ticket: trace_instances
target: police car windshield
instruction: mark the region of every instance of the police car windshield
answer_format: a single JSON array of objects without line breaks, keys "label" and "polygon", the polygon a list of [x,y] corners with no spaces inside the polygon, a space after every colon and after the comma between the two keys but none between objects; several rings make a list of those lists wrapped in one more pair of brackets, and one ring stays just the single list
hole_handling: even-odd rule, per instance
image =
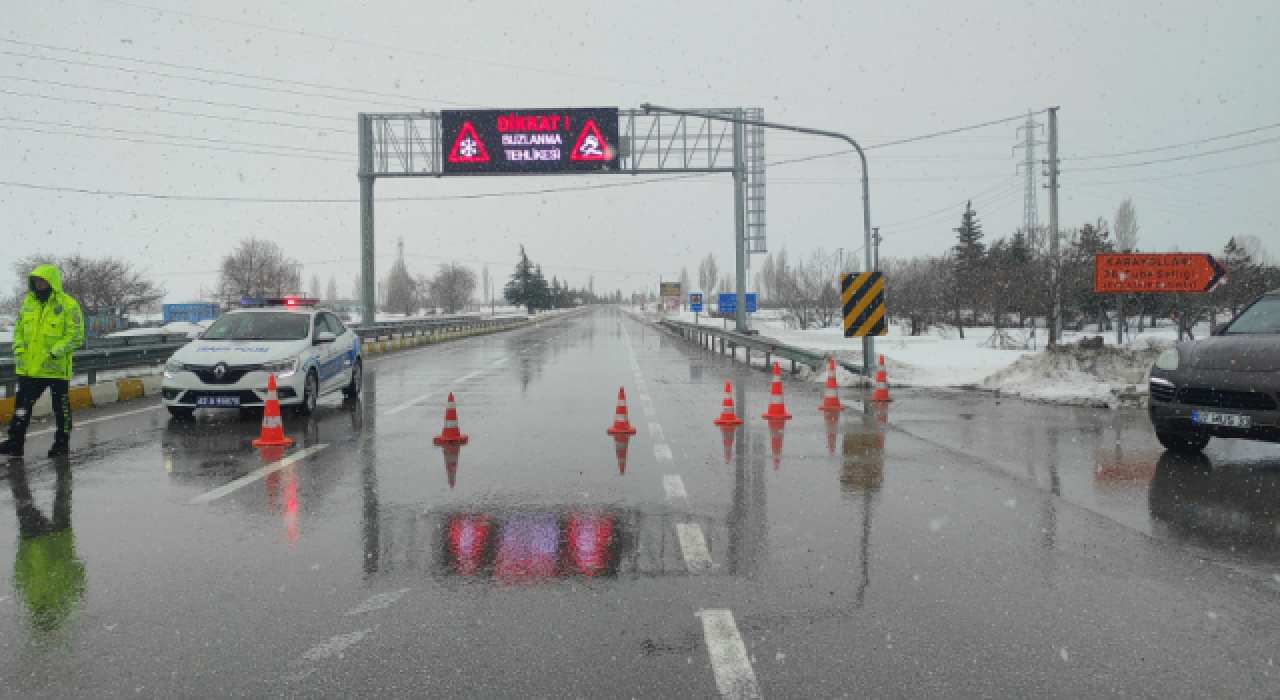
[{"label": "police car windshield", "polygon": [[252,313],[234,313],[224,316],[209,327],[201,338],[205,340],[244,340],[267,341],[300,340],[308,337],[310,322],[310,315],[290,312],[254,312]]},{"label": "police car windshield", "polygon": [[1225,331],[1225,335],[1248,334],[1273,334],[1280,333],[1280,296],[1267,296],[1256,302],[1235,319]]}]

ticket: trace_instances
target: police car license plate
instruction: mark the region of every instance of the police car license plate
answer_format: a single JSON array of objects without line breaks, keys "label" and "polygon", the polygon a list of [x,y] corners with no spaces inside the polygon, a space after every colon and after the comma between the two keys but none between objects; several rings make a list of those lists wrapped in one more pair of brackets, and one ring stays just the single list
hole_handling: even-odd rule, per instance
[{"label": "police car license plate", "polygon": [[1192,418],[1193,422],[1199,424],[1220,426],[1246,429],[1251,427],[1251,417],[1245,415],[1231,414],[1203,411],[1192,411]]},{"label": "police car license plate", "polygon": [[200,407],[240,407],[240,397],[236,396],[204,396],[202,397],[197,397],[196,405]]}]

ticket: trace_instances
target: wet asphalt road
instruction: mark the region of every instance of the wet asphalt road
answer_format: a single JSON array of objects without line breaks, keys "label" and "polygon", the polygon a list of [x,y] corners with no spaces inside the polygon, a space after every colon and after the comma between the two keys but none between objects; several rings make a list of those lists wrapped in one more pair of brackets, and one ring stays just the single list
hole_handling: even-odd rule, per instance
[{"label": "wet asphalt road", "polygon": [[[830,423],[820,414],[821,385],[786,380],[790,420],[779,433],[764,422],[770,379],[603,308],[526,329],[373,358],[361,402],[326,401],[313,419],[285,418],[297,460],[263,475],[264,455],[248,446],[259,425],[235,412],[202,412],[194,422],[171,422],[158,403],[133,402],[80,414],[70,461],[10,464],[0,498],[0,541],[0,603],[0,696],[29,698],[178,697],[774,697],[1280,697],[1280,447],[1217,440],[1201,460],[1163,454],[1142,412],[1049,407],[972,393],[898,391],[887,412],[866,411],[858,391],[842,392],[852,408]],[[449,390],[454,392],[467,445],[452,456],[433,446]],[[617,387],[625,385],[637,434],[626,445],[625,466],[605,428],[612,422]],[[744,424],[727,444],[715,425],[725,379],[732,380]],[[44,453],[49,434],[33,436],[28,452]]]}]

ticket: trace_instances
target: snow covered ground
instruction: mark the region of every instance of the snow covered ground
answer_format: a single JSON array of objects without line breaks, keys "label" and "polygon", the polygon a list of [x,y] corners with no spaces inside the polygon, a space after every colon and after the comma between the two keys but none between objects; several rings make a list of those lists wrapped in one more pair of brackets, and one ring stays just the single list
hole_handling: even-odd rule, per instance
[{"label": "snow covered ground", "polygon": [[[1025,331],[1009,331],[1009,339],[1029,349],[1001,349],[992,346],[992,328],[967,328],[964,340],[952,329],[934,329],[922,336],[905,335],[902,328],[891,324],[888,336],[876,338],[876,353],[884,355],[891,386],[980,389],[1042,402],[1115,407],[1144,404],[1146,395],[1146,373],[1158,353],[1176,341],[1176,327],[1166,326],[1148,329],[1116,348],[1114,331],[1100,333],[1091,330],[1063,332],[1064,349],[1046,353],[1044,346],[1045,329],[1039,329],[1034,347]],[[861,341],[844,338],[840,328],[800,330],[790,328],[772,312],[764,311],[752,319],[752,326],[763,336],[853,362],[861,362]],[[1104,346],[1098,350],[1080,349],[1078,340],[1102,335]],[[667,317],[694,323],[693,312],[667,312]],[[725,328],[725,321],[701,315],[700,323],[717,328]],[[839,371],[840,384],[857,384],[857,376]],[[811,381],[825,381],[825,373],[806,374]],[[1194,329],[1197,338],[1208,334],[1207,324]]]}]

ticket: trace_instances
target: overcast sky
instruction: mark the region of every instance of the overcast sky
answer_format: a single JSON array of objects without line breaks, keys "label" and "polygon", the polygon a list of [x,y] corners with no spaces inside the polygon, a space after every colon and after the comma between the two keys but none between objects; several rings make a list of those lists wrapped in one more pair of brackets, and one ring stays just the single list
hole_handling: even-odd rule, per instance
[{"label": "overcast sky", "polygon": [[[342,295],[350,295],[359,260],[355,114],[362,111],[479,107],[636,106],[643,102],[688,107],[762,106],[768,119],[846,132],[868,145],[1060,107],[1063,227],[1112,216],[1122,198],[1134,197],[1143,250],[1220,250],[1231,235],[1254,235],[1280,250],[1280,2],[981,2],[524,2],[383,3],[48,0],[6,4],[0,39],[0,227],[0,284],[12,285],[11,262],[36,252],[114,255],[130,260],[167,285],[170,301],[185,301],[215,284],[219,258],[244,236],[270,237],[304,264],[304,279],[335,276]],[[458,261],[506,278],[522,244],[545,271],[582,286],[593,273],[597,291],[650,289],[711,253],[729,268],[733,257],[732,191],[725,175],[591,191],[571,190],[620,176],[379,180],[378,198],[460,195],[554,187],[569,191],[486,199],[378,202],[378,274],[390,266],[401,235],[411,271],[431,272],[441,262]],[[884,257],[939,253],[951,244],[966,199],[972,198],[989,239],[1010,234],[1022,220],[1023,181],[1018,171],[1016,122],[869,152],[873,224],[882,228]],[[862,242],[857,159],[841,157],[767,169],[769,249],[857,251]],[[839,148],[833,141],[769,132],[765,151],[770,162]],[[340,198],[347,203],[212,202],[81,193],[69,190],[245,199]],[[1041,192],[1040,219],[1048,220],[1047,197]],[[1253,133],[1182,145],[1251,129]]]}]

